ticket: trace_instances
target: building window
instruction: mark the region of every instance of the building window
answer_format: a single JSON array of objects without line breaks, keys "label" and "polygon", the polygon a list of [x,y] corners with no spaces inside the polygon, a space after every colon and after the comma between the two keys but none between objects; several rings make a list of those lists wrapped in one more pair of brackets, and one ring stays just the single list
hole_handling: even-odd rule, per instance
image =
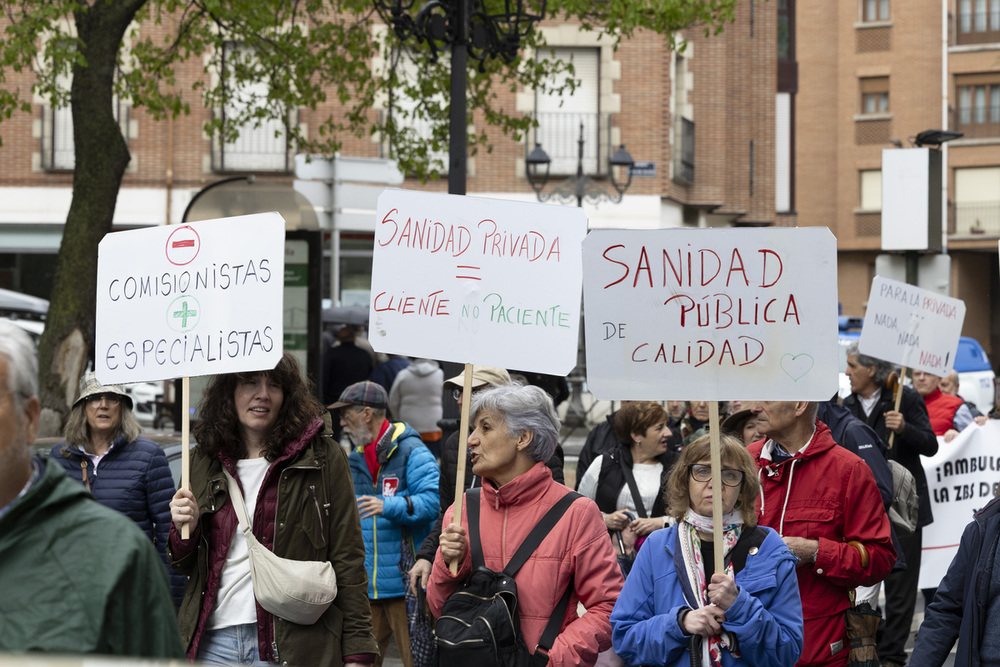
[{"label": "building window", "polygon": [[[216,171],[257,171],[286,172],[292,169],[293,154],[288,145],[288,126],[295,121],[290,113],[281,119],[268,118],[242,123],[239,127],[239,135],[235,140],[225,141],[217,136],[213,137],[212,168]],[[253,68],[253,48],[237,42],[227,42],[223,48],[222,74],[226,82],[224,88],[225,100],[221,110],[215,112],[221,113],[223,125],[239,122],[249,109],[262,107],[269,95],[269,83],[266,79],[241,76],[238,84],[233,74],[240,68]]]},{"label": "building window", "polygon": [[956,129],[963,132],[967,137],[1000,137],[1000,74],[981,74],[979,75],[963,75],[956,78],[958,104],[955,116]]},{"label": "building window", "polygon": [[1000,41],[1000,0],[959,0],[958,33],[958,44],[980,43]]},{"label": "building window", "polygon": [[992,236],[1000,236],[1000,167],[987,167],[983,168],[973,168],[955,169],[954,176],[955,189],[954,196],[954,224],[951,230],[956,235],[975,234],[988,234]]},{"label": "building window", "polygon": [[859,185],[859,210],[863,212],[881,212],[882,182],[881,170],[864,170],[860,172]]},{"label": "building window", "polygon": [[890,19],[889,8],[889,0],[862,0],[862,20],[865,22],[887,21]]},{"label": "building window", "polygon": [[[572,63],[577,86],[571,94],[560,95],[538,91],[535,96],[535,117],[538,123],[533,142],[540,144],[551,159],[550,173],[566,175],[576,173],[581,129],[583,137],[583,171],[588,174],[604,174],[608,145],[609,120],[600,114],[600,49],[588,47],[556,47],[539,53],[541,59],[553,59]],[[563,74],[559,79],[550,82],[550,86],[560,86],[565,78]]]},{"label": "building window", "polygon": [[860,79],[861,99],[861,114],[877,114],[888,113],[889,109],[889,77],[871,77]]}]

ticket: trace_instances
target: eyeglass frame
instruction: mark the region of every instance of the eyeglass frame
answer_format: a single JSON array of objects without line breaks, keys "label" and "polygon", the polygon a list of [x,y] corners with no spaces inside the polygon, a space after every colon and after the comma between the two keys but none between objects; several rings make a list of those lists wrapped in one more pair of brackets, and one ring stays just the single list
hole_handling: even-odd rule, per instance
[{"label": "eyeglass frame", "polygon": [[119,405],[122,401],[122,396],[113,392],[102,392],[98,393],[92,394],[85,399],[88,404],[99,404],[102,400],[106,400],[109,405]]},{"label": "eyeglass frame", "polygon": [[[745,471],[739,469],[727,468],[723,468],[720,472],[720,479],[723,485],[733,488],[737,488],[741,486],[745,478]],[[693,463],[688,465],[688,473],[691,478],[698,482],[703,483],[707,482],[711,480],[711,466],[701,463]],[[738,473],[740,477],[736,484],[731,484],[726,482],[722,474],[727,472]],[[698,479],[694,472],[696,466],[704,469],[708,469],[708,476],[704,479]]]}]

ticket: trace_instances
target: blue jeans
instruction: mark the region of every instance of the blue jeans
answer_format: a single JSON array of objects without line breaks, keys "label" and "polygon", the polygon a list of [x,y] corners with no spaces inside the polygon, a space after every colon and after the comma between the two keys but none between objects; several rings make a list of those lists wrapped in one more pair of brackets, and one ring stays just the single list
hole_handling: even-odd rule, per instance
[{"label": "blue jeans", "polygon": [[197,660],[206,664],[264,666],[271,664],[260,659],[258,648],[257,628],[255,623],[251,623],[205,631],[200,644]]}]

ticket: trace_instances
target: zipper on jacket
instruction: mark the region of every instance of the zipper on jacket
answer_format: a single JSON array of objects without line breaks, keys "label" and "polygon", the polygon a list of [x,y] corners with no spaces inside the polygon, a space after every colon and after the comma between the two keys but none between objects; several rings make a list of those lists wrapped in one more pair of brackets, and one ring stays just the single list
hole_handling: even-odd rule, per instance
[{"label": "zipper on jacket", "polygon": [[[320,508],[320,504],[319,504],[315,485],[310,485],[309,488],[317,513],[321,529],[322,529],[323,525],[323,515]],[[327,511],[327,515],[329,514],[328,509],[329,505],[326,503]]]}]

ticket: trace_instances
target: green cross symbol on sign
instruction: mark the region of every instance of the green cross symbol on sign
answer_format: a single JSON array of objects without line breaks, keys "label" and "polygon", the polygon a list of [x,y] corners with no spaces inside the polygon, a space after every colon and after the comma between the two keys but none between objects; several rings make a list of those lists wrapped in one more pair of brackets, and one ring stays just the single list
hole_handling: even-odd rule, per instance
[{"label": "green cross symbol on sign", "polygon": [[190,310],[187,305],[187,301],[183,301],[181,305],[181,309],[173,312],[172,315],[175,318],[180,318],[182,328],[187,328],[187,322],[189,317],[192,318],[198,314],[198,310]]}]

